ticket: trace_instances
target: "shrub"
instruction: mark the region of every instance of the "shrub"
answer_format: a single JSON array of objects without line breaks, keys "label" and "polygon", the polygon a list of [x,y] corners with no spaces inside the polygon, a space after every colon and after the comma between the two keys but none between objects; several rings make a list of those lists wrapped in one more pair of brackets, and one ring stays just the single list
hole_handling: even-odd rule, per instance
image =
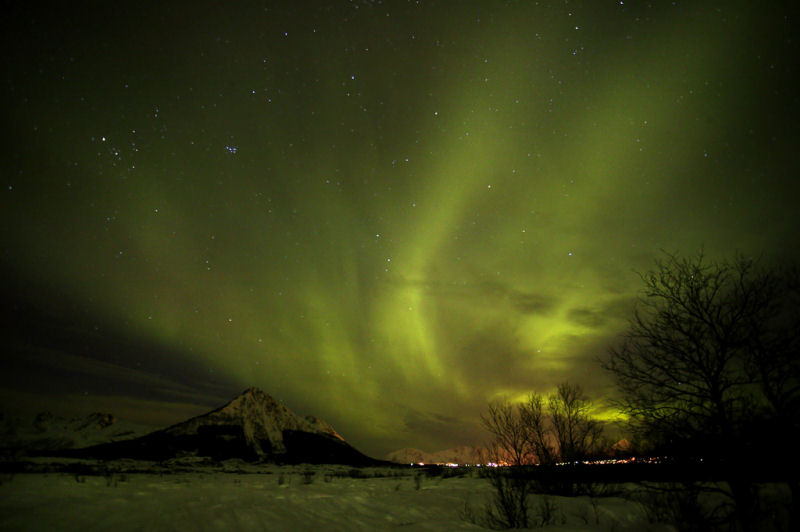
[{"label": "shrub", "polygon": [[542,496],[538,498],[538,504],[535,513],[535,526],[542,527],[553,524],[565,524],[566,519],[556,503],[549,496]]},{"label": "shrub", "polygon": [[504,472],[496,471],[489,479],[494,491],[491,501],[484,507],[483,524],[493,529],[527,528],[529,524],[528,512],[529,508],[528,501],[531,485],[528,479],[517,471]]},{"label": "shrub", "polygon": [[641,490],[633,494],[632,498],[641,505],[647,519],[651,523],[661,523],[673,525],[680,531],[701,531],[712,530],[725,519],[720,517],[720,513],[727,513],[721,505],[709,511],[700,502],[701,487],[696,483],[687,482],[683,484],[670,484],[661,486],[649,485],[643,486]]}]

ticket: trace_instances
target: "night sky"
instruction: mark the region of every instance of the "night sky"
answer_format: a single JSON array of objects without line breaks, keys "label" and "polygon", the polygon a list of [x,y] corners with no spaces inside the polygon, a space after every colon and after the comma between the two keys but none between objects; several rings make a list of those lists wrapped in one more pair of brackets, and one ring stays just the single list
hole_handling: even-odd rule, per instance
[{"label": "night sky", "polygon": [[483,441],[477,417],[491,398],[549,391],[564,379],[581,385],[600,401],[613,390],[597,362],[624,329],[642,282],[635,273],[649,268],[662,251],[725,257],[737,251],[769,260],[797,260],[800,193],[798,166],[798,18],[788,2],[593,1],[535,2],[250,2],[68,3],[54,11],[20,6],[3,14],[2,155],[0,259],[3,349],[0,403],[6,412],[49,410],[76,415],[98,410],[161,427],[218,406],[250,386],[259,386],[297,412],[327,419],[353,446],[375,456],[407,445],[432,450]]}]

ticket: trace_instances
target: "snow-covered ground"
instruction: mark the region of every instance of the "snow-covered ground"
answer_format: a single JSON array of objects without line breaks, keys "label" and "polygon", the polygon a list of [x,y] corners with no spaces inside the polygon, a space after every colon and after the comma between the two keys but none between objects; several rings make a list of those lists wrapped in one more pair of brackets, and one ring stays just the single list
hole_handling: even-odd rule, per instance
[{"label": "snow-covered ground", "polygon": [[[77,475],[73,473],[23,473],[3,476],[0,488],[0,530],[288,530],[384,530],[398,528],[409,530],[478,530],[482,528],[462,518],[465,502],[478,511],[491,496],[491,485],[473,471],[454,477],[431,476],[411,469],[372,469],[354,470],[342,466],[289,467],[267,466],[236,467],[237,473],[210,468],[181,473],[109,473],[104,476]],[[551,497],[557,508],[558,521],[549,530],[652,530],[638,504],[620,498],[598,498],[594,507],[588,497],[567,498]]]}]

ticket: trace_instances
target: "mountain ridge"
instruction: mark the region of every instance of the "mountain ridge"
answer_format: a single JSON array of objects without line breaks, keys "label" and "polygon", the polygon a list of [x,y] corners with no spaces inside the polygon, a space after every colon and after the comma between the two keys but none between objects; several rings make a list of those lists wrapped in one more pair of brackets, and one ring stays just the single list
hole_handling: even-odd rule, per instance
[{"label": "mountain ridge", "polygon": [[56,450],[85,447],[98,444],[128,439],[142,435],[152,430],[152,427],[120,420],[111,414],[104,412],[94,412],[82,417],[66,417],[47,411],[43,411],[28,419],[18,416],[9,416],[4,413],[0,413],[0,453],[13,453],[20,449],[35,450]]},{"label": "mountain ridge", "polygon": [[481,457],[482,449],[463,445],[452,448],[433,452],[427,452],[414,448],[404,448],[391,452],[386,455],[386,459],[394,463],[409,464],[413,463],[434,464],[478,464],[484,461]]},{"label": "mountain ridge", "polygon": [[[286,453],[283,437],[283,431],[298,431],[328,435],[344,441],[329,424],[312,416],[302,418],[268,394],[255,387],[250,387],[229,402],[211,411],[170,426],[163,430],[172,436],[180,436],[199,432],[203,426],[214,425],[221,426],[241,424],[246,442],[253,452],[260,456],[269,453]],[[314,422],[309,421],[308,417],[312,418]],[[266,448],[261,448],[267,443]]]},{"label": "mountain ridge", "polygon": [[313,416],[301,417],[257,387],[251,387],[223,405],[208,412],[133,439],[106,443],[82,448],[64,450],[56,454],[63,456],[104,459],[128,458],[160,461],[189,456],[203,456],[218,460],[239,459],[253,462],[302,463],[323,463],[357,465],[373,465],[385,462],[364,455],[349,444],[326,422]]}]

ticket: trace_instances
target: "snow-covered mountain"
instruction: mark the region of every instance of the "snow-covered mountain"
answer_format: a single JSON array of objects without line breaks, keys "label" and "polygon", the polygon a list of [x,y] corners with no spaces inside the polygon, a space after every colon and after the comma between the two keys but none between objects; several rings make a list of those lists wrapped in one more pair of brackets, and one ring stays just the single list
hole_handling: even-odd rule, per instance
[{"label": "snow-covered mountain", "polygon": [[8,450],[17,449],[40,450],[44,449],[53,450],[76,448],[132,438],[147,433],[147,427],[117,420],[112,414],[97,412],[84,417],[67,418],[55,415],[49,412],[41,412],[31,419],[25,420],[15,417],[0,415],[0,448]]},{"label": "snow-covered mountain", "polygon": [[631,442],[626,438],[622,438],[611,446],[610,448],[606,450],[606,453],[611,456],[631,454],[633,450],[633,446]]},{"label": "snow-covered mountain", "polygon": [[392,452],[387,455],[387,460],[397,463],[407,464],[411,463],[442,464],[452,463],[457,464],[477,464],[482,462],[480,449],[467,446],[458,446],[453,448],[430,453],[414,448],[405,448]]},{"label": "snow-covered mountain", "polygon": [[203,456],[219,459],[238,458],[250,461],[270,461],[286,463],[316,463],[369,464],[377,462],[353,448],[327,423],[313,416],[302,418],[258,388],[249,388],[230,402],[205,414],[134,439],[69,451],[68,455],[98,458],[133,458],[159,460],[185,456]]},{"label": "snow-covered mountain", "polygon": [[227,434],[231,436],[241,430],[244,442],[249,450],[260,458],[270,455],[281,455],[288,452],[284,436],[285,432],[299,432],[318,435],[344,442],[340,435],[327,423],[313,416],[302,418],[258,388],[252,387],[222,407],[205,414],[167,428],[162,432],[176,438],[190,437],[213,433],[220,435]]}]

